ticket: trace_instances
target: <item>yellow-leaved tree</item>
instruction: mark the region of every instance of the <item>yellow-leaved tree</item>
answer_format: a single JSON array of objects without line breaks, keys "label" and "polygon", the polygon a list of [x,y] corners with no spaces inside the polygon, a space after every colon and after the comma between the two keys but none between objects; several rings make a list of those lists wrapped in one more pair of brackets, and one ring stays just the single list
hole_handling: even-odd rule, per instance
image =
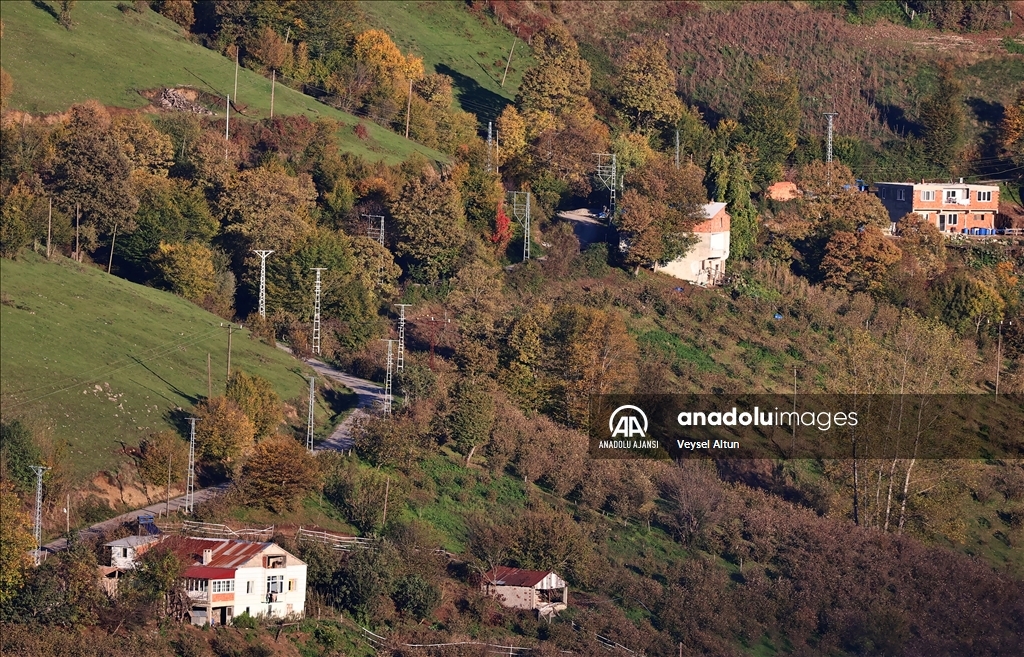
[{"label": "yellow-leaved tree", "polygon": [[4,604],[14,596],[24,583],[24,575],[29,564],[28,553],[34,546],[28,514],[23,511],[21,503],[13,488],[13,483],[10,479],[0,482],[0,604]]},{"label": "yellow-leaved tree", "polygon": [[183,244],[171,244],[161,243],[153,257],[153,261],[168,287],[175,293],[193,302],[199,302],[216,289],[216,282],[212,251],[204,244],[197,242],[190,242]]}]

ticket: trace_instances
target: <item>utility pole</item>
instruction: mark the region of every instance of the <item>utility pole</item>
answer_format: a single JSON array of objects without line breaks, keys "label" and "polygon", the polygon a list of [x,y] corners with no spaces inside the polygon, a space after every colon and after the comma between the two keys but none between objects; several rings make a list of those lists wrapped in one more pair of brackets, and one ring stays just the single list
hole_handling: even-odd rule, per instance
[{"label": "utility pole", "polygon": [[207,359],[208,381],[208,395],[207,399],[212,398],[212,378],[211,355],[208,351]]},{"label": "utility pole", "polygon": [[827,120],[826,158],[827,172],[827,184],[830,189],[831,187],[833,151],[833,122],[838,113],[833,112],[829,113],[823,113]]},{"label": "utility pole", "polygon": [[[995,394],[998,397],[1000,380],[1002,359],[1001,354],[1002,330],[1004,321],[999,321],[996,360]],[[1007,326],[1012,326],[1013,322],[1009,320]]]},{"label": "utility pole", "polygon": [[451,320],[447,317],[447,312],[446,310],[444,319],[436,319],[432,316],[427,320],[432,326],[430,337],[430,352],[429,367],[433,372],[435,362],[434,358],[436,341],[438,330],[444,326],[450,323]]},{"label": "utility pole", "polygon": [[321,324],[320,320],[321,302],[321,272],[326,268],[311,268],[316,272],[316,276],[314,290],[314,308],[313,325],[312,348],[315,354],[320,355],[321,351]]},{"label": "utility pole", "polygon": [[168,471],[166,492],[165,505],[165,511],[164,516],[169,517],[170,486],[171,482],[171,477],[172,455],[169,450],[168,457]]},{"label": "utility pole", "polygon": [[273,118],[274,114],[274,103],[276,83],[276,69],[272,71],[272,88],[271,92],[270,113],[270,118]]},{"label": "utility pole", "polygon": [[395,304],[399,309],[399,316],[398,331],[399,335],[398,342],[397,361],[396,370],[400,372],[404,371],[405,331],[405,308],[412,304]]},{"label": "utility pole", "polygon": [[232,340],[233,325],[229,322],[227,326],[228,332],[227,359],[226,360],[226,385],[227,387],[231,374],[231,362]]},{"label": "utility pole", "polygon": [[382,530],[386,523],[387,509],[388,505],[390,485],[390,476],[388,476],[386,482],[386,487],[384,503],[383,509],[382,526]]},{"label": "utility pole", "polygon": [[393,357],[393,344],[395,340],[388,339],[382,341],[387,342],[386,373],[384,389],[383,412],[384,417],[390,417],[392,410],[392,402],[393,398],[392,393]]},{"label": "utility pole", "polygon": [[64,510],[66,517],[66,532],[67,540],[70,541],[70,494],[67,494],[66,501],[66,505]]},{"label": "utility pole", "polygon": [[309,397],[308,416],[306,442],[307,449],[311,454],[313,451],[314,419],[315,387],[315,377],[309,377],[310,384]]},{"label": "utility pole", "polygon": [[680,150],[679,131],[677,128],[675,131],[675,168],[678,169],[680,165]]},{"label": "utility pole", "polygon": [[487,145],[487,171],[490,172],[492,168],[492,156],[491,158],[492,150],[492,122],[490,121],[488,122]]},{"label": "utility pole", "polygon": [[80,204],[76,203],[76,229],[75,240],[76,238],[75,247],[75,259],[77,262],[81,262],[81,258],[79,241],[80,225]]},{"label": "utility pole", "polygon": [[617,161],[615,153],[594,153],[597,158],[596,176],[603,187],[609,190],[610,194],[609,215],[609,224],[615,214],[616,194],[618,180],[617,173]]},{"label": "utility pole", "polygon": [[405,131],[405,138],[408,139],[409,137],[409,132],[411,109],[411,101],[413,86],[412,79],[409,82],[409,88],[407,104],[407,113]]},{"label": "utility pole", "polygon": [[190,422],[190,441],[185,499],[185,507],[186,513],[190,515],[193,513],[195,480],[195,429],[196,417],[187,418]]},{"label": "utility pole", "polygon": [[109,256],[107,273],[110,274],[112,269],[112,263],[116,241],[116,234],[118,225],[118,221],[115,221],[112,234],[111,248]]},{"label": "utility pole", "polygon": [[[385,248],[385,227],[383,215],[373,215],[363,214],[362,216],[368,220],[368,236],[378,242],[381,247]],[[383,285],[383,280],[384,256],[381,252],[378,264],[378,285]]]},{"label": "utility pole", "polygon": [[500,86],[503,88],[510,64],[512,55],[517,41],[518,35],[518,28],[512,44],[503,75]]},{"label": "utility pole", "polygon": [[34,526],[34,537],[36,549],[34,555],[34,562],[37,567],[40,564],[41,558],[42,501],[42,496],[43,492],[42,485],[43,474],[51,468],[43,466],[29,466],[35,473],[37,478]]},{"label": "utility pole", "polygon": [[511,192],[512,196],[513,215],[520,223],[524,229],[523,262],[530,260],[531,227],[530,222],[531,208],[531,192],[526,192]]},{"label": "utility pole", "polygon": [[47,259],[51,258],[51,246],[52,224],[52,198],[50,198],[48,206],[48,223],[47,242],[46,247]]},{"label": "utility pole", "polygon": [[237,86],[238,80],[239,58],[239,49],[236,43],[235,48],[235,65],[234,82],[233,97],[235,97],[237,103]]},{"label": "utility pole", "polygon": [[266,318],[266,258],[275,251],[272,250],[253,250],[261,259],[261,268],[258,307],[260,318]]},{"label": "utility pole", "polygon": [[[228,95],[226,99],[226,111],[225,134],[225,140],[229,143],[229,133],[230,111],[230,95]],[[227,161],[229,152],[228,148],[228,144],[226,142],[225,148],[225,158]]]}]

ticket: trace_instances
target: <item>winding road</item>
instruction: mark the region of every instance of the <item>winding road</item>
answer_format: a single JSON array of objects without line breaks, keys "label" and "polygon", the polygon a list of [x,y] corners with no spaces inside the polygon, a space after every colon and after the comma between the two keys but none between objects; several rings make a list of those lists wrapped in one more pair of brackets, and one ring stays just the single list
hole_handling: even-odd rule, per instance
[{"label": "winding road", "polygon": [[[373,382],[350,375],[315,359],[310,358],[303,361],[319,375],[341,383],[355,392],[358,401],[355,409],[344,418],[327,439],[317,445],[313,451],[331,450],[346,451],[354,448],[354,440],[351,435],[352,427],[357,419],[366,415],[368,409],[383,401],[383,389]],[[79,539],[88,539],[101,536],[106,532],[146,514],[159,516],[185,508],[185,495],[163,501],[115,517],[79,530]],[[194,503],[204,502],[224,492],[229,487],[230,481],[215,486],[194,490]],[[68,548],[66,538],[60,538],[42,546],[42,553],[54,553]],[[290,348],[278,342],[278,347],[290,353]]]}]

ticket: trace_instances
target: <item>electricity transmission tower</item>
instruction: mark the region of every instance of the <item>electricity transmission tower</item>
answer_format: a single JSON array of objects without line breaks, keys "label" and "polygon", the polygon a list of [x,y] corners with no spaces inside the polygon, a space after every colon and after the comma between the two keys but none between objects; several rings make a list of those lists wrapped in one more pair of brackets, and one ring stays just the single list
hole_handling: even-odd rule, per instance
[{"label": "electricity transmission tower", "polygon": [[315,381],[315,377],[309,377],[310,384],[309,399],[306,444],[307,449],[312,453],[313,449],[314,421]]},{"label": "electricity transmission tower", "polygon": [[265,319],[266,315],[266,258],[275,251],[272,250],[253,250],[261,259],[261,269],[259,295],[258,309],[260,317]]},{"label": "electricity transmission tower", "polygon": [[[385,237],[384,216],[380,215],[372,215],[362,214],[368,221],[368,236],[378,242],[381,247],[385,247]],[[378,275],[378,284],[383,286],[383,271],[384,265],[382,253],[379,260]]]},{"label": "electricity transmission tower", "polygon": [[320,320],[321,304],[321,272],[327,268],[312,268],[316,273],[316,277],[314,289],[314,309],[313,324],[312,349],[315,354],[320,355],[321,351],[321,324]]},{"label": "electricity transmission tower", "polygon": [[42,505],[42,480],[44,472],[51,468],[43,466],[30,466],[35,473],[37,478],[36,495],[35,515],[34,520],[34,540],[35,542],[34,563],[37,567],[40,563],[41,551],[41,539],[42,517],[41,509]]},{"label": "electricity transmission tower", "polygon": [[609,190],[610,194],[609,211],[609,223],[614,215],[616,202],[616,193],[618,185],[617,168],[617,162],[615,153],[595,153],[597,158],[596,177],[603,187]]},{"label": "electricity transmission tower", "polygon": [[400,372],[404,371],[405,332],[405,308],[412,304],[395,304],[399,309],[399,314],[398,333],[399,333],[398,344],[396,370]]},{"label": "electricity transmission tower", "polygon": [[185,511],[191,516],[194,504],[195,472],[195,428],[196,418],[187,418],[190,422],[190,440],[186,487],[185,502]]},{"label": "electricity transmission tower", "polygon": [[531,235],[530,218],[531,192],[511,192],[512,196],[513,215],[523,226],[524,232],[523,261],[530,260],[530,249]]},{"label": "electricity transmission tower", "polygon": [[829,188],[831,186],[833,151],[833,122],[838,113],[833,112],[829,113],[823,113],[827,120],[826,160],[827,172],[827,184]]},{"label": "electricity transmission tower", "polygon": [[492,122],[488,121],[487,146],[487,169],[488,173],[492,171]]},{"label": "electricity transmission tower", "polygon": [[393,344],[395,340],[388,339],[383,341],[387,342],[386,375],[385,380],[383,406],[383,416],[388,417],[391,415],[393,398],[392,389],[393,363],[394,365],[393,352]]}]

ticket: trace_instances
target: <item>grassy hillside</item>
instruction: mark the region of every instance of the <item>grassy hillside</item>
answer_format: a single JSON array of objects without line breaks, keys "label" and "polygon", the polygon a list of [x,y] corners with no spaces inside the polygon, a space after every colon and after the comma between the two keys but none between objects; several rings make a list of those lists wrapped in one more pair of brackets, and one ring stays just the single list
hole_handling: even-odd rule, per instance
[{"label": "grassy hillside", "polygon": [[[151,10],[143,13],[118,11],[114,2],[78,2],[73,11],[74,28],[69,31],[57,24],[55,2],[2,2],[0,16],[4,23],[1,63],[15,81],[10,107],[31,112],[58,112],[77,102],[94,99],[108,105],[135,108],[149,104],[139,91],[166,86],[190,86],[223,98],[234,90],[234,62],[185,38],[180,27]],[[361,141],[352,131],[360,119],[322,104],[279,83],[275,92],[275,113],[283,115],[304,114],[312,118],[324,116],[340,121],[344,127],[339,131],[340,147],[373,160],[400,161],[416,150],[435,160],[445,157],[367,121],[369,138]],[[269,117],[271,81],[243,68],[238,73],[238,101],[244,108],[244,117],[255,119]]]},{"label": "grassy hillside", "polygon": [[[174,422],[207,391],[207,353],[212,358],[213,394],[224,393],[227,333],[219,318],[172,294],[135,284],[63,258],[53,264],[30,252],[18,261],[2,260],[2,308],[0,312],[0,384],[4,420],[23,418],[36,432],[60,441],[68,440],[76,473],[85,476],[115,464],[122,442],[133,445],[152,432],[175,428]],[[268,378],[282,399],[302,404],[309,369],[283,352],[250,338],[247,331],[234,331],[231,367]],[[323,422],[330,411],[322,402],[317,410]]]},{"label": "grassy hillside", "polygon": [[457,100],[464,110],[476,114],[481,121],[493,120],[507,103],[513,100],[524,73],[534,63],[528,45],[521,40],[517,41],[505,85],[500,85],[514,35],[487,13],[473,13],[467,10],[465,3],[450,0],[426,2],[364,2],[360,4],[372,24],[388,32],[403,51],[410,51],[422,57],[427,69],[452,76],[457,90]]}]

